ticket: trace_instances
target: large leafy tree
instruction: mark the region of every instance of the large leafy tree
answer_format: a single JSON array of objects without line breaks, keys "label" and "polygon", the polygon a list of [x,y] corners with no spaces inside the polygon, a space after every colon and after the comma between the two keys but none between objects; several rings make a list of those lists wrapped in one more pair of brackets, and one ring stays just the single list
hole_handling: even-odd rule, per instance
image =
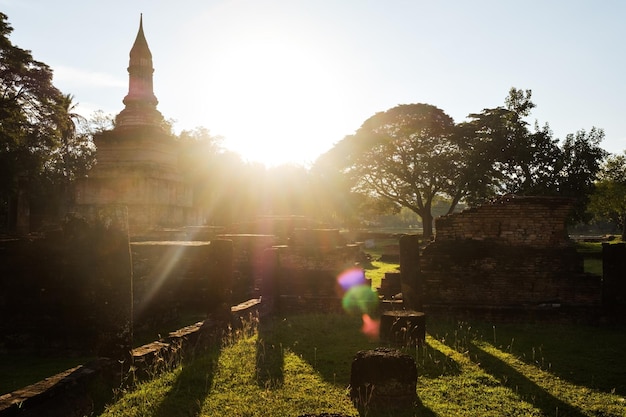
[{"label": "large leafy tree", "polygon": [[77,105],[72,94],[64,94],[59,99],[55,113],[55,120],[57,140],[56,145],[52,148],[44,165],[46,175],[35,183],[39,188],[38,192],[32,194],[33,202],[46,209],[46,216],[57,217],[67,212],[74,202],[74,192],[73,187],[77,178],[85,177],[95,161],[95,146],[92,140],[92,131],[91,122],[76,112]]},{"label": "large leafy tree", "polygon": [[579,222],[588,222],[591,218],[588,208],[591,196],[595,192],[596,182],[599,175],[606,177],[606,173],[602,174],[603,163],[608,155],[608,151],[603,150],[600,145],[604,138],[604,130],[593,127],[590,131],[581,130],[573,134],[568,134],[561,147],[561,153],[557,190],[558,195],[570,197],[575,200],[573,220]]},{"label": "large leafy tree", "polygon": [[78,135],[75,124],[77,120],[72,96],[62,94],[52,83],[52,70],[45,64],[34,59],[29,51],[20,48],[12,44],[8,36],[13,32],[5,14],[0,13],[0,212],[3,218],[2,224],[10,228],[15,220],[16,197],[19,189],[28,189],[31,203],[35,202],[40,207],[46,207],[45,199],[51,196],[51,191],[61,183],[66,184],[71,181],[77,172],[88,169],[91,154],[88,136]]},{"label": "large leafy tree", "polygon": [[470,120],[459,125],[460,145],[463,151],[464,168],[456,198],[464,198],[469,204],[477,204],[496,196],[509,193],[520,195],[554,195],[570,197],[576,201],[572,221],[584,221],[588,219],[585,213],[589,195],[593,192],[593,183],[607,152],[599,146],[605,136],[601,129],[593,128],[588,132],[582,130],[574,134],[569,134],[561,144],[553,135],[548,125],[540,126],[536,123],[532,129],[526,119],[535,105],[531,100],[532,91],[512,88],[505,102],[505,106],[484,110],[480,113],[468,115]]},{"label": "large leafy tree", "polygon": [[194,206],[201,211],[205,224],[222,226],[254,217],[264,211],[264,188],[266,180],[266,171],[264,166],[247,163],[237,154],[222,147],[222,138],[212,134],[206,127],[198,127],[194,129],[182,131],[178,137],[181,144],[180,166],[185,177],[193,190]]},{"label": "large leafy tree", "polygon": [[333,150],[333,159],[339,163],[343,171],[351,180],[354,190],[368,196],[384,199],[397,207],[405,207],[413,211],[422,219],[424,237],[432,236],[432,205],[438,195],[450,193],[458,176],[459,148],[454,139],[455,125],[452,118],[436,107],[428,104],[406,104],[376,114],[364,122],[354,135],[347,136]]},{"label": "large leafy tree", "polygon": [[385,112],[378,113],[366,121],[356,133],[343,139],[317,161],[316,167],[329,172],[339,172],[350,180],[342,183],[362,195],[382,199],[396,207],[407,207],[422,219],[424,234],[427,238],[432,234],[433,202],[447,201],[449,214],[461,201],[473,206],[498,196],[510,193],[522,195],[564,195],[577,199],[577,220],[581,219],[595,177],[605,153],[599,146],[604,132],[594,128],[588,133],[584,131],[568,136],[561,147],[548,126],[530,125],[526,120],[535,106],[531,99],[531,91],[511,88],[503,106],[484,110],[480,113],[470,114],[466,122],[456,125],[442,110],[427,104],[400,105]]},{"label": "large leafy tree", "polygon": [[608,220],[622,229],[622,240],[626,240],[626,153],[618,155],[610,155],[602,165],[593,193],[590,197],[589,210],[593,215],[596,220]]},{"label": "large leafy tree", "polygon": [[556,188],[559,169],[558,162],[562,154],[558,146],[558,140],[553,139],[548,126],[531,130],[525,119],[534,107],[529,90],[511,89],[504,106],[485,110],[481,113],[468,115],[470,121],[457,125],[440,109],[427,104],[401,105],[387,111],[379,113],[368,119],[354,135],[348,136],[323,157],[324,161],[330,161],[351,178],[352,190],[367,195],[385,199],[397,207],[408,207],[421,218],[425,237],[432,235],[432,207],[434,202],[448,201],[448,214],[462,201],[471,204],[479,204],[496,196],[508,193],[527,194],[545,194]]},{"label": "large leafy tree", "polygon": [[318,158],[310,169],[313,199],[312,204],[317,218],[331,224],[357,228],[369,213],[368,206],[369,199],[365,196],[354,191],[352,179],[344,174],[345,162],[351,153],[346,139],[338,143],[332,148]]},{"label": "large leafy tree", "polygon": [[508,193],[526,195],[544,195],[555,189],[561,154],[557,139],[553,139],[551,131],[547,125],[540,127],[536,124],[533,131],[525,119],[536,105],[531,102],[531,90],[524,91],[512,88],[503,106],[484,110],[480,113],[468,115],[469,121],[459,125],[465,163],[464,182],[460,184],[465,191],[461,196],[467,198],[470,203],[479,203],[490,198]]},{"label": "large leafy tree", "polygon": [[5,210],[5,223],[11,225],[19,182],[20,184],[32,183],[40,178],[52,149],[56,148],[58,139],[55,112],[62,95],[52,84],[52,71],[47,65],[33,59],[30,52],[13,45],[9,39],[12,29],[5,14],[0,13],[0,175],[0,198]]}]

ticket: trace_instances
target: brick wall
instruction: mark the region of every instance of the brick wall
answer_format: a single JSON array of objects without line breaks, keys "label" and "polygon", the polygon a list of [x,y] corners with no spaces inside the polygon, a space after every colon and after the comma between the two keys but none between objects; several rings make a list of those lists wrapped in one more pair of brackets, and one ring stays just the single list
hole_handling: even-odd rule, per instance
[{"label": "brick wall", "polygon": [[285,247],[279,248],[279,274],[278,291],[280,295],[308,297],[336,297],[341,298],[341,291],[337,282],[337,277],[344,271],[354,266],[357,260],[359,248],[355,245],[347,245],[342,247],[316,251],[312,249]]},{"label": "brick wall", "polygon": [[571,200],[566,198],[550,197],[530,197],[506,196],[491,203],[457,213],[441,217],[436,220],[436,241],[465,239],[478,240],[489,240],[508,245],[540,247],[570,246],[565,221],[571,209]]},{"label": "brick wall", "polygon": [[421,273],[421,283],[425,304],[441,304],[503,306],[534,306],[544,304],[573,305],[597,305],[601,303],[601,277],[585,274],[583,270],[583,259],[576,251],[566,232],[566,221],[572,202],[565,198],[505,196],[495,202],[442,217],[436,221],[436,239],[423,250],[420,263]]}]

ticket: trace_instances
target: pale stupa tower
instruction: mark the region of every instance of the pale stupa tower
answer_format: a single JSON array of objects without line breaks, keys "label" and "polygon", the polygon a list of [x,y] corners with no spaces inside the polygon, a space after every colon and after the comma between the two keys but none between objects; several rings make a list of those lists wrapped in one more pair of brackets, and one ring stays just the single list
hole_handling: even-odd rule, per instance
[{"label": "pale stupa tower", "polygon": [[141,15],[139,30],[132,48],[130,52],[130,58],[128,70],[129,76],[129,91],[123,101],[125,108],[116,116],[116,128],[124,129],[138,126],[155,127],[163,126],[163,117],[160,112],[156,109],[158,102],[153,90],[153,76],[154,70],[153,66],[152,55],[145,37],[143,29],[143,20]]},{"label": "pale stupa tower", "polygon": [[128,93],[123,100],[125,107],[115,118],[115,127],[94,137],[97,163],[88,176],[78,187],[76,198],[78,209],[99,205],[114,204],[127,206],[129,215],[129,229],[132,235],[142,236],[155,230],[197,224],[197,217],[192,206],[193,199],[191,187],[184,181],[179,168],[179,144],[164,122],[163,116],[157,109],[158,101],[153,90],[153,76],[154,70],[151,52],[144,34],[143,19],[141,15],[137,36],[131,49],[128,69],[129,79]]}]

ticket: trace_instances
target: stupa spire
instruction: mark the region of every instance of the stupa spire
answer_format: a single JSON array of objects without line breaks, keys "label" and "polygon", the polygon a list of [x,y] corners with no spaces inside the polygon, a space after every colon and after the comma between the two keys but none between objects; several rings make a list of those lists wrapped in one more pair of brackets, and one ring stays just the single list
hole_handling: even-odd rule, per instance
[{"label": "stupa spire", "polygon": [[161,126],[163,118],[156,108],[158,101],[153,91],[153,76],[154,70],[153,66],[152,55],[145,37],[143,27],[143,17],[141,13],[140,18],[139,29],[134,43],[131,49],[128,69],[129,77],[129,88],[128,93],[123,100],[125,108],[116,118],[116,127],[124,127],[142,125],[148,125]]}]

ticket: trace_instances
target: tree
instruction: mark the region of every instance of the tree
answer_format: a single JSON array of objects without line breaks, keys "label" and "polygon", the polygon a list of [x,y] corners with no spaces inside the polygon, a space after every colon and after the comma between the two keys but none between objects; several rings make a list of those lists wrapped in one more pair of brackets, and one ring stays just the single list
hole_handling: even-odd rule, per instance
[{"label": "tree", "polygon": [[82,119],[78,119],[78,128],[81,133],[87,133],[92,137],[96,134],[102,133],[106,131],[112,130],[115,126],[115,118],[112,114],[108,114],[101,110],[95,110],[90,116],[88,120]]},{"label": "tree", "polygon": [[459,142],[464,156],[465,166],[462,179],[459,195],[470,204],[477,204],[496,196],[509,193],[520,195],[554,195],[570,197],[575,200],[572,221],[583,221],[588,218],[585,214],[588,197],[592,193],[594,180],[606,153],[600,146],[604,136],[603,131],[594,127],[588,132],[582,130],[574,134],[569,134],[560,146],[547,124],[541,127],[536,122],[532,131],[525,119],[536,105],[531,101],[532,92],[511,88],[504,107],[485,109],[482,113],[468,115],[471,120],[459,126],[462,138]]},{"label": "tree", "polygon": [[5,209],[5,219],[10,227],[13,222],[14,210],[19,181],[33,185],[46,176],[46,163],[57,146],[59,139],[56,112],[62,99],[62,93],[52,85],[52,70],[45,64],[33,59],[30,52],[14,46],[8,38],[12,30],[5,14],[0,13],[0,197]]},{"label": "tree", "polygon": [[43,216],[57,216],[65,213],[73,195],[71,189],[75,178],[86,175],[94,161],[95,148],[88,130],[82,129],[87,123],[76,111],[76,104],[72,95],[61,93],[52,83],[52,70],[45,64],[34,59],[30,52],[13,45],[9,39],[12,29],[7,20],[7,16],[0,13],[0,216],[3,224],[11,229],[15,222],[18,188],[27,192],[32,217]]},{"label": "tree", "polygon": [[535,122],[534,131],[530,130],[529,123],[524,120],[535,106],[531,99],[532,92],[511,88],[505,102],[505,107],[498,107],[490,109],[484,109],[481,113],[468,115],[469,121],[460,125],[461,144],[466,162],[461,185],[466,190],[465,195],[469,203],[476,204],[499,195],[507,194],[534,195],[546,195],[555,189],[559,171],[558,164],[561,157],[561,152],[558,146],[558,139],[553,139],[548,125],[540,127]]},{"label": "tree", "polygon": [[[76,112],[78,104],[74,100],[74,96],[70,94],[65,94],[60,97],[55,114],[56,133],[58,137],[57,146],[53,148],[45,165],[46,176],[39,184],[44,186],[35,196],[42,207],[48,207],[49,215],[56,216],[64,214],[74,203],[74,194],[73,187],[77,178],[84,177],[95,163],[95,146],[92,140],[92,134],[88,127],[89,121]],[[51,207],[56,207],[56,212],[49,212]]]},{"label": "tree", "polygon": [[264,166],[247,163],[236,153],[222,149],[222,137],[211,134],[207,128],[199,127],[181,132],[178,138],[181,143],[180,165],[187,180],[193,188],[194,206],[201,211],[205,224],[225,226],[244,219],[248,219],[266,210],[265,191],[267,172]]},{"label": "tree", "polygon": [[422,219],[425,237],[432,234],[432,201],[447,201],[449,214],[462,202],[471,205],[480,204],[497,196],[511,193],[521,195],[565,195],[576,199],[576,218],[581,219],[600,164],[606,154],[599,146],[604,136],[602,130],[594,128],[588,133],[583,130],[568,136],[561,147],[547,124],[540,126],[535,122],[533,130],[526,120],[535,106],[531,99],[532,91],[512,88],[505,100],[505,105],[469,115],[469,121],[457,125],[441,110],[429,104],[401,105],[387,111],[378,113],[366,121],[354,135],[347,136],[316,162],[315,167],[333,180],[341,173],[345,188],[370,198],[384,199],[396,208],[407,207]]},{"label": "tree", "polygon": [[366,198],[353,190],[353,181],[343,172],[346,160],[350,152],[345,141],[341,141],[317,159],[310,170],[313,196],[315,197],[312,202],[317,218],[331,224],[342,225],[350,228],[359,226],[363,219],[363,215],[368,212],[365,208]]},{"label": "tree", "polygon": [[622,240],[626,240],[626,153],[619,155],[610,155],[606,160],[602,166],[596,182],[594,190],[589,199],[589,210],[597,220],[608,219],[622,229]]},{"label": "tree", "polygon": [[205,217],[209,217],[211,223],[220,216],[217,212],[219,205],[214,203],[216,199],[220,199],[221,181],[225,181],[219,171],[220,163],[220,155],[223,151],[221,144],[222,138],[214,135],[205,127],[198,127],[192,130],[184,130],[179,134],[178,139],[181,145],[180,166],[183,174],[187,181],[192,187],[194,199],[194,206],[203,211]]},{"label": "tree", "polygon": [[436,196],[450,193],[458,176],[459,148],[454,140],[455,125],[452,118],[436,107],[428,104],[408,104],[398,106],[384,112],[379,112],[364,122],[354,135],[348,136],[335,146],[335,161],[343,160],[343,172],[351,179],[354,190],[367,196],[384,199],[399,208],[406,207],[416,213],[422,220],[424,237],[432,236],[433,219],[431,209]]},{"label": "tree", "polygon": [[[573,134],[568,134],[561,148],[562,154],[560,161],[557,191],[560,195],[573,198],[575,202],[572,220],[587,223],[590,219],[587,208],[596,186],[595,182],[602,169],[602,164],[608,154],[600,145],[604,138],[604,130],[593,127],[590,131],[581,130]],[[616,162],[612,162],[608,166],[609,168]],[[612,174],[604,173],[605,177]]]}]

